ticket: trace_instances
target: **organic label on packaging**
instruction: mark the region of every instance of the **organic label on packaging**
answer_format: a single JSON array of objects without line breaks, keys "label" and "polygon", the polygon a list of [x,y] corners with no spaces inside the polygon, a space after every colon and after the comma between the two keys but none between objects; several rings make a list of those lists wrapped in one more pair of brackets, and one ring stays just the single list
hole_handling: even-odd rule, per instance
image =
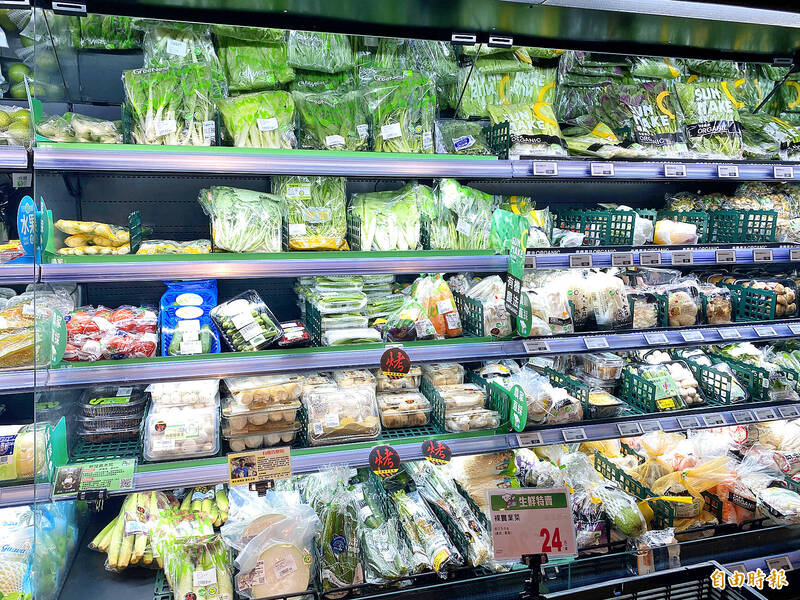
[{"label": "organic label on packaging", "polygon": [[278,129],[278,122],[276,117],[272,117],[270,118],[257,118],[257,124],[259,131],[272,131]]},{"label": "organic label on packaging", "polygon": [[445,316],[447,327],[450,329],[456,329],[461,328],[461,324],[460,317],[459,313],[454,311],[447,314]]},{"label": "organic label on packaging", "polygon": [[343,136],[339,135],[328,135],[325,139],[326,146],[330,147],[345,146],[345,140]]},{"label": "organic label on packaging", "polygon": [[381,126],[381,137],[385,140],[393,139],[402,136],[401,126],[398,122]]},{"label": "organic label on packaging", "polygon": [[183,41],[172,39],[168,39],[166,46],[166,52],[169,54],[180,57],[184,57],[187,53],[187,44]]},{"label": "organic label on packaging", "polygon": [[447,298],[437,302],[437,310],[440,315],[451,312],[456,309],[453,304],[453,301]]}]

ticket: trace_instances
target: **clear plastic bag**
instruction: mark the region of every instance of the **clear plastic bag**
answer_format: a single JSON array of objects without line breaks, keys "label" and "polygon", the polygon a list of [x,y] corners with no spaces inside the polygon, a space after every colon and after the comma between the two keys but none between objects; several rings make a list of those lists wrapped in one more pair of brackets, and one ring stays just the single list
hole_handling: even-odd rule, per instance
[{"label": "clear plastic bag", "polygon": [[699,288],[696,280],[687,278],[676,283],[657,288],[658,293],[666,295],[668,300],[668,326],[673,327],[685,327],[697,324],[701,315],[699,308]]},{"label": "clear plastic bag", "polygon": [[315,93],[292,92],[298,119],[300,147],[306,149],[352,151],[369,150],[369,121],[363,96],[360,91],[341,93],[337,91]]},{"label": "clear plastic bag", "polygon": [[367,298],[363,292],[321,292],[312,297],[312,301],[321,315],[338,315],[360,311],[366,306]]},{"label": "clear plastic bag", "polygon": [[211,253],[211,241],[206,239],[201,239],[184,242],[157,239],[143,241],[135,254],[140,255],[186,254],[206,254]]},{"label": "clear plastic bag", "polygon": [[487,107],[492,125],[509,122],[509,132],[511,143],[509,154],[516,156],[567,156],[567,148],[551,105],[545,102],[538,102],[534,104],[519,104],[511,105],[505,104],[491,105]]},{"label": "clear plastic bag", "polygon": [[214,25],[220,62],[224,67],[227,83],[232,93],[240,93],[279,88],[295,79],[295,70],[287,64],[287,47],[282,30]]},{"label": "clear plastic bag", "polygon": [[693,244],[698,243],[699,237],[696,224],[680,222],[667,219],[662,219],[655,222],[654,237],[654,243],[657,245],[670,245]]},{"label": "clear plastic bag", "polygon": [[441,274],[434,275],[424,276],[416,280],[414,284],[413,296],[423,308],[437,335],[446,338],[462,336],[462,326],[460,316],[455,304],[452,292]]},{"label": "clear plastic bag", "polygon": [[510,335],[513,330],[512,321],[505,308],[505,283],[497,274],[481,280],[467,290],[465,295],[478,301],[483,305],[484,331],[494,336],[503,337]]},{"label": "clear plastic bag", "polygon": [[273,178],[273,192],[284,199],[286,216],[288,221],[289,246],[290,250],[341,250],[347,248],[345,238],[347,232],[345,178],[337,177],[283,176]]},{"label": "clear plastic bag", "polygon": [[715,286],[701,286],[699,290],[704,300],[704,311],[703,315],[706,323],[714,325],[721,324],[727,324],[732,322],[733,306],[733,300],[729,289]]},{"label": "clear plastic bag", "polygon": [[290,149],[296,147],[297,142],[294,130],[295,124],[295,107],[291,94],[281,90],[250,93],[228,98],[218,99],[216,103],[232,145],[238,147]]},{"label": "clear plastic bag", "polygon": [[214,244],[219,248],[233,252],[280,252],[282,248],[282,216],[283,198],[266,193],[224,186],[216,186],[201,190],[198,201],[205,212],[211,219]]},{"label": "clear plastic bag", "polygon": [[421,216],[418,204],[420,195],[431,191],[427,187],[412,183],[396,191],[374,192],[355,194],[351,197],[349,210],[360,218],[360,250],[365,251],[417,250],[421,248]]},{"label": "clear plastic bag", "polygon": [[330,73],[336,73],[349,70],[354,66],[352,51],[348,36],[341,34],[291,30],[289,34],[287,53],[287,64],[295,68]]},{"label": "clear plastic bag", "polygon": [[435,122],[436,140],[436,152],[440,154],[475,155],[492,155],[493,153],[488,145],[485,129],[490,124],[485,121],[471,121],[451,119],[442,119]]}]

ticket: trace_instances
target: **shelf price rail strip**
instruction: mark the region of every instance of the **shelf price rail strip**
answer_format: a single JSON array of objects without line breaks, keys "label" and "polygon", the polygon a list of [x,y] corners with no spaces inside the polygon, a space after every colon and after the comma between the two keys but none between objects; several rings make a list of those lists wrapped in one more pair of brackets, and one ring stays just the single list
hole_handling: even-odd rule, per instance
[{"label": "shelf price rail strip", "polygon": [[[433,436],[446,442],[454,456],[485,453],[572,441],[613,439],[635,435],[658,428],[670,432],[789,418],[800,415],[800,403],[776,403],[745,404],[725,409],[711,406],[707,412],[688,415],[671,415],[667,413],[620,418],[612,422],[595,423],[587,421],[545,428],[518,434],[496,434],[492,431],[463,434],[445,434]],[[228,481],[227,463],[224,457],[189,461],[138,465],[132,491],[140,491],[211,484]],[[371,442],[341,447],[332,447],[292,450],[292,473],[312,472],[327,464],[345,464],[354,468],[367,465]],[[33,485],[0,488],[0,506],[12,506],[32,502]],[[397,440],[391,443],[403,461],[423,459],[421,447],[418,439],[405,441]],[[44,502],[50,498],[50,487],[41,483],[36,497]],[[633,432],[626,428],[632,425],[642,428]],[[4,490],[15,490],[11,495]]]},{"label": "shelf price rail strip", "polygon": [[0,285],[19,285],[38,282],[40,275],[40,266],[31,264],[16,264],[13,260],[11,262],[0,264]]}]

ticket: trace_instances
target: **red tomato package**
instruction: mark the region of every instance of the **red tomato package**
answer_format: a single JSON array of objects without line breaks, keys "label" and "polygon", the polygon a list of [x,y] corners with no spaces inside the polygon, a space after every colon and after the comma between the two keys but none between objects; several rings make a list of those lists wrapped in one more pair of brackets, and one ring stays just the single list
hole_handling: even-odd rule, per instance
[{"label": "red tomato package", "polygon": [[84,307],[66,316],[67,342],[64,357],[65,361],[92,361],[113,359],[155,357],[157,347],[157,331],[158,319],[156,313],[149,309],[130,306],[122,306],[116,309],[101,307]]}]

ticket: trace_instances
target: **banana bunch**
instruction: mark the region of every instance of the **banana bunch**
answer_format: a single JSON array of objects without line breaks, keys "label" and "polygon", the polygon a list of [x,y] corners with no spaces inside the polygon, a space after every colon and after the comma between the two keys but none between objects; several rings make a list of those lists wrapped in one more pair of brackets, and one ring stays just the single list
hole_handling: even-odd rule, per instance
[{"label": "banana bunch", "polygon": [[119,513],[89,544],[90,548],[107,554],[106,569],[116,571],[133,566],[161,566],[161,559],[156,559],[157,565],[153,565],[154,559],[150,536],[150,523],[158,517],[159,511],[172,507],[171,499],[162,492],[131,493],[125,499]]},{"label": "banana bunch", "polygon": [[219,484],[215,486],[202,486],[189,489],[180,506],[181,510],[196,512],[206,513],[215,527],[219,527],[227,521],[228,517],[229,505],[226,488],[224,484]]}]

